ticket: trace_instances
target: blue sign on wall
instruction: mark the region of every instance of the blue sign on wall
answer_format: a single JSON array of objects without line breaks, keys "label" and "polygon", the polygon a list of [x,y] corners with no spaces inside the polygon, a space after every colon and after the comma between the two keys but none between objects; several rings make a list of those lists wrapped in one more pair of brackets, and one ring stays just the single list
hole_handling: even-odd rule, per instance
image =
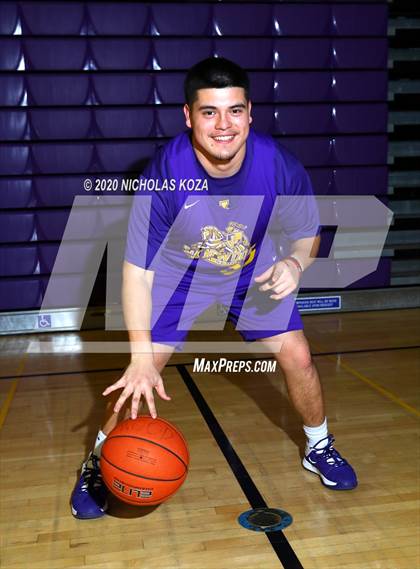
[{"label": "blue sign on wall", "polygon": [[299,310],[304,311],[308,311],[341,310],[341,296],[323,296],[321,297],[303,297],[296,300]]}]

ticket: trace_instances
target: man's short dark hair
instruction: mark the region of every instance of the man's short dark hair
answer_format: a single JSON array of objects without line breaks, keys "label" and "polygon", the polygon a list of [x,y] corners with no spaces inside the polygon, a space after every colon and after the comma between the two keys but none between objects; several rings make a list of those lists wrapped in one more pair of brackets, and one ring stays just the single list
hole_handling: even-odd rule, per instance
[{"label": "man's short dark hair", "polygon": [[190,69],[187,74],[184,83],[185,101],[190,107],[197,98],[197,93],[198,89],[211,88],[240,87],[244,89],[246,100],[249,101],[249,79],[245,70],[235,63],[225,58],[211,57],[199,62]]}]

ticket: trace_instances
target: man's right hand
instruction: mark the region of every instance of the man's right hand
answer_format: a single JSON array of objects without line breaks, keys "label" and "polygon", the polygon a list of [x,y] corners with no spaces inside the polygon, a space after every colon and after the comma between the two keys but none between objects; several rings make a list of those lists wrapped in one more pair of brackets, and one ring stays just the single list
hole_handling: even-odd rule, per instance
[{"label": "man's right hand", "polygon": [[140,403],[142,396],[146,400],[150,413],[153,418],[157,417],[154,399],[153,389],[155,389],[159,396],[163,399],[168,401],[172,399],[166,394],[162,378],[151,360],[133,360],[125,371],[124,375],[117,381],[106,389],[102,394],[106,396],[118,389],[123,389],[121,394],[114,407],[114,412],[118,413],[129,397],[132,396],[131,409],[131,419],[137,418]]}]

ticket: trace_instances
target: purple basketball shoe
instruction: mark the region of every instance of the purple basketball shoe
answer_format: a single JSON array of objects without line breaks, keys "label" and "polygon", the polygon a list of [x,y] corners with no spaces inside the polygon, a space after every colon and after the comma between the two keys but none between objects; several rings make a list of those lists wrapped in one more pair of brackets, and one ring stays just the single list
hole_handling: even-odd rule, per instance
[{"label": "purple basketball shoe", "polygon": [[73,515],[77,518],[82,519],[92,519],[102,517],[107,509],[107,497],[108,491],[103,481],[99,464],[99,458],[91,452],[86,461],[83,463],[80,477],[73,491],[71,498],[71,507]]},{"label": "purple basketball shoe", "polygon": [[320,443],[326,439],[322,439],[310,448],[310,452],[304,456],[302,463],[303,467],[308,470],[319,475],[324,486],[336,490],[349,490],[354,489],[357,485],[357,478],[355,472],[351,466],[346,460],[342,458],[338,451],[333,448],[334,439],[332,435],[329,435],[327,445],[323,448],[319,448]]}]

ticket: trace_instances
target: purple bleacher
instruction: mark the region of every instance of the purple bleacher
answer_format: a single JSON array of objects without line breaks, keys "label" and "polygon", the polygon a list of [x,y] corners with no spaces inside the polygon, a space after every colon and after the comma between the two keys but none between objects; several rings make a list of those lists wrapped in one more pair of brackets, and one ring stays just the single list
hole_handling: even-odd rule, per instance
[{"label": "purple bleacher", "polygon": [[279,105],[275,107],[274,129],[273,133],[286,135],[299,134],[320,134],[329,133],[333,131],[331,112],[331,106],[327,104],[322,105]]},{"label": "purple bleacher", "polygon": [[87,75],[70,73],[65,75],[51,74],[39,74],[27,75],[28,97],[28,105],[54,106],[75,105],[84,105],[89,97],[89,79]]},{"label": "purple bleacher", "polygon": [[254,105],[252,108],[251,114],[253,118],[253,125],[257,131],[262,132],[266,134],[271,134],[273,131],[275,119],[275,110],[273,105]]},{"label": "purple bleacher", "polygon": [[0,277],[27,275],[35,274],[39,270],[38,265],[38,259],[37,248],[35,244],[31,245],[0,245]]},{"label": "purple bleacher", "polygon": [[332,92],[334,100],[343,101],[365,101],[378,100],[387,101],[387,88],[388,74],[386,70],[382,71],[342,71],[334,70],[332,73]]},{"label": "purple bleacher", "polygon": [[22,17],[22,33],[25,35],[78,35],[83,30],[84,6],[84,2],[72,2],[56,4],[53,2],[41,2],[29,3],[23,2],[19,3]]},{"label": "purple bleacher", "polygon": [[71,173],[88,172],[91,166],[93,158],[94,145],[91,143],[75,142],[71,144],[59,142],[61,143],[40,143],[32,146],[33,166],[34,173],[50,174],[59,173]]},{"label": "purple bleacher", "polygon": [[36,225],[38,241],[59,241],[62,237],[70,212],[68,209],[62,210],[57,210],[47,209],[45,210],[39,210],[35,212]]},{"label": "purple bleacher", "polygon": [[287,71],[283,72],[276,72],[274,78],[274,102],[308,102],[312,101],[317,102],[329,100],[331,80],[331,74],[327,71],[305,71],[305,73],[293,71]]},{"label": "purple bleacher", "polygon": [[53,271],[54,264],[60,245],[59,243],[39,243],[38,246],[38,256],[40,264],[40,274],[49,274]]},{"label": "purple bleacher", "polygon": [[152,77],[149,73],[133,74],[126,74],[121,72],[117,74],[94,74],[92,77],[93,88],[97,102],[101,105],[127,105],[152,103],[151,97],[152,87]]},{"label": "purple bleacher", "polygon": [[38,245],[38,252],[40,264],[40,270],[42,274],[48,274],[52,272],[57,255],[60,247],[60,253],[61,259],[58,267],[56,268],[60,274],[73,273],[87,273],[91,268],[90,259],[95,256],[95,250],[98,246],[98,243],[94,241],[85,241],[81,240],[79,241],[59,243],[43,243]]},{"label": "purple bleacher", "polygon": [[325,166],[329,165],[330,141],[328,137],[294,137],[290,138],[282,137],[277,137],[278,142],[285,146],[290,151],[300,160],[305,167],[312,166]]},{"label": "purple bleacher", "polygon": [[387,65],[387,38],[382,38],[369,39],[361,38],[337,38],[332,39],[332,66],[338,68],[358,68],[362,69],[377,68],[382,68],[386,69]]},{"label": "purple bleacher", "polygon": [[22,76],[16,75],[0,75],[0,106],[17,106],[21,105],[24,100],[25,91],[24,84],[24,80]]},{"label": "purple bleacher", "polygon": [[19,140],[29,139],[28,120],[27,110],[10,111],[12,110],[0,110],[0,140],[8,141]]},{"label": "purple bleacher", "polygon": [[381,136],[363,136],[337,137],[334,142],[330,159],[330,164],[345,165],[373,165],[386,164],[387,160],[387,135]]},{"label": "purple bleacher", "polygon": [[386,165],[380,166],[362,166],[350,168],[346,167],[342,168],[334,168],[333,173],[333,180],[335,192],[340,195],[359,195],[386,194],[387,190],[388,170]]},{"label": "purple bleacher", "polygon": [[155,144],[150,141],[137,141],[135,142],[119,142],[121,143],[109,142],[97,143],[96,148],[101,167],[100,171],[107,172],[125,172],[132,169],[135,165],[141,161],[149,159],[155,154]]},{"label": "purple bleacher", "polygon": [[211,13],[212,9],[209,4],[198,4],[192,9],[190,5],[178,2],[173,4],[165,3],[167,4],[151,3],[151,10],[152,29],[149,31],[154,35],[167,35],[200,36],[209,34],[211,30]]},{"label": "purple bleacher", "polygon": [[119,108],[95,109],[94,116],[99,131],[99,135],[104,138],[125,138],[146,137],[151,135],[154,118],[154,113],[153,108],[142,108],[134,109],[121,107]]},{"label": "purple bleacher", "polygon": [[32,207],[35,203],[35,197],[33,189],[33,183],[32,179],[2,178],[0,180],[0,209],[27,208]]},{"label": "purple bleacher", "polygon": [[32,309],[39,307],[41,303],[42,295],[42,277],[20,277],[18,278],[5,278],[0,280],[0,310],[5,311]]},{"label": "purple bleacher", "polygon": [[169,137],[175,136],[186,129],[185,117],[181,107],[165,108],[159,105],[155,109],[155,123],[153,132],[154,136],[162,136]]},{"label": "purple bleacher", "polygon": [[252,101],[256,103],[274,103],[274,72],[268,71],[256,71],[249,73],[250,85],[250,96]]},{"label": "purple bleacher", "polygon": [[17,70],[19,66],[22,54],[21,43],[20,39],[15,37],[2,37],[0,40],[0,70]]},{"label": "purple bleacher", "polygon": [[41,140],[62,139],[84,139],[89,137],[92,126],[92,111],[88,108],[65,109],[30,109],[29,114],[32,134],[32,138]]},{"label": "purple bleacher", "polygon": [[82,37],[77,38],[26,38],[22,39],[25,58],[26,69],[35,71],[70,70],[82,70],[86,62],[87,54],[87,40]]},{"label": "purple bleacher", "polygon": [[179,104],[184,102],[184,93],[183,86],[185,75],[185,73],[167,73],[163,72],[156,75],[154,79],[156,91],[156,96],[159,102],[163,104]]},{"label": "purple bleacher", "polygon": [[231,35],[246,36],[270,36],[273,31],[272,5],[268,4],[238,5],[220,4],[214,6],[214,34],[221,36]]},{"label": "purple bleacher", "polygon": [[3,2],[0,6],[0,35],[12,35],[15,30],[17,26],[18,20],[18,8],[16,2]]},{"label": "purple bleacher", "polygon": [[330,7],[326,4],[305,4],[301,5],[297,4],[275,4],[273,10],[274,27],[276,35],[287,36],[329,36],[330,12]]},{"label": "purple bleacher", "polygon": [[0,243],[25,242],[31,241],[35,236],[35,222],[34,213],[30,211],[25,212],[12,212],[0,213]]},{"label": "purple bleacher", "polygon": [[277,38],[273,40],[274,58],[273,66],[277,69],[282,69],[305,68],[309,69],[316,68],[328,68],[330,64],[331,43],[330,39],[311,39]]},{"label": "purple bleacher", "polygon": [[2,175],[19,175],[26,174],[31,172],[31,165],[29,144],[12,144],[2,143],[0,146],[0,171]]},{"label": "purple bleacher", "polygon": [[312,183],[313,189],[315,194],[320,195],[327,195],[333,193],[333,186],[332,182],[333,178],[333,170],[330,168],[317,168],[314,167],[306,169],[309,175]]},{"label": "purple bleacher", "polygon": [[387,132],[387,120],[388,116],[387,105],[384,103],[376,103],[372,104],[342,104],[332,105],[332,114],[336,132],[343,133],[374,133]]},{"label": "purple bleacher", "polygon": [[103,2],[99,3],[87,3],[87,13],[91,24],[90,33],[97,35],[129,35],[138,36],[146,33],[148,6],[143,3],[108,3]]},{"label": "purple bleacher", "polygon": [[67,207],[72,206],[75,195],[87,195],[83,188],[83,182],[87,175],[80,175],[78,176],[33,176],[34,186],[33,192],[36,198],[36,202],[39,207]]},{"label": "purple bleacher", "polygon": [[193,39],[185,38],[181,41],[179,39],[159,38],[153,38],[153,49],[155,64],[155,68],[160,69],[178,69],[185,70],[199,61],[213,55],[212,44],[212,40],[208,39],[197,38]]},{"label": "purple bleacher", "polygon": [[332,33],[344,36],[387,36],[387,8],[386,4],[374,4],[362,5],[358,4],[342,5],[332,4]]},{"label": "purple bleacher", "polygon": [[273,40],[265,38],[250,38],[245,43],[242,39],[236,38],[216,38],[214,42],[216,55],[220,57],[225,57],[234,61],[245,68],[252,69],[269,69],[273,67]]},{"label": "purple bleacher", "polygon": [[151,68],[148,65],[151,46],[150,39],[146,39],[134,38],[130,39],[126,38],[110,38],[106,39],[90,38],[89,41],[94,62],[99,70],[141,70]]}]

